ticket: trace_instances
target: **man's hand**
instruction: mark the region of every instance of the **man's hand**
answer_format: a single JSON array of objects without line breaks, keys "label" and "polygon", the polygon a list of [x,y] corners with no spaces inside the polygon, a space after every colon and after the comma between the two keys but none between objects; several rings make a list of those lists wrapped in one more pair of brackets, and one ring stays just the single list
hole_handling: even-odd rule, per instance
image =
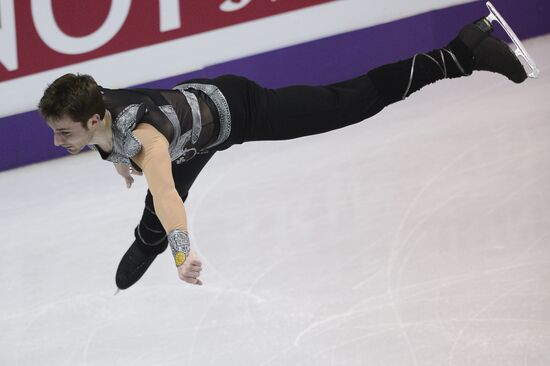
[{"label": "man's hand", "polygon": [[202,264],[194,251],[191,251],[189,255],[183,264],[177,267],[178,273],[180,279],[191,284],[202,285],[202,281],[198,278],[202,269]]},{"label": "man's hand", "polygon": [[142,173],[138,171],[137,171],[130,166],[124,164],[118,163],[114,163],[114,166],[117,172],[124,178],[127,188],[129,189],[134,181],[133,177],[130,175],[142,175]]}]

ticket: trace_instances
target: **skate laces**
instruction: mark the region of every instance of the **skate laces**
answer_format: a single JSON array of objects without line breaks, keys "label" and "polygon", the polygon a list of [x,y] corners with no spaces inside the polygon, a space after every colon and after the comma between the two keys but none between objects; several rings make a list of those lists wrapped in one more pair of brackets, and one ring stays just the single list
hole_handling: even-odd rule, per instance
[{"label": "skate laces", "polygon": [[416,58],[419,56],[425,56],[436,64],[442,74],[443,78],[447,78],[448,74],[447,71],[447,67],[445,61],[445,52],[449,55],[461,73],[465,76],[471,75],[471,73],[467,73],[453,52],[446,48],[438,49],[441,57],[441,61],[439,61],[435,58],[430,55],[425,53],[415,54],[412,60],[411,70],[408,85],[404,94],[402,100],[406,99],[409,94],[413,81],[416,62]]}]

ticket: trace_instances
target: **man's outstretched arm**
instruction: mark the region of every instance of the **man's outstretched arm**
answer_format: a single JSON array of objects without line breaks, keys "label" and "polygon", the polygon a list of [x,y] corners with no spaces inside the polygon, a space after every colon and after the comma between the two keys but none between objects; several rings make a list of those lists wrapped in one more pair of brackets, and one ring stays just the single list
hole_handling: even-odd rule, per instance
[{"label": "man's outstretched arm", "polygon": [[142,143],[141,151],[132,159],[143,171],[153,198],[156,213],[167,234],[169,243],[177,265],[179,277],[189,283],[203,285],[198,277],[202,268],[200,262],[190,248],[186,214],[183,202],[177,191],[172,177],[171,162],[168,148],[169,144],[165,137],[151,125],[142,122],[133,132],[134,136]]}]

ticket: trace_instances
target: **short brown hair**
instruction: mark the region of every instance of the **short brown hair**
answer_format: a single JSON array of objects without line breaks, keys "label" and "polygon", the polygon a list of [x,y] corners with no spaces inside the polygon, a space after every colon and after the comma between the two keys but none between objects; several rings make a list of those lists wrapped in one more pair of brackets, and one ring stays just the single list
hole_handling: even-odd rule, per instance
[{"label": "short brown hair", "polygon": [[97,84],[91,76],[83,74],[75,74],[69,73],[62,76],[57,79],[47,87],[38,105],[39,110],[42,116],[46,121],[54,119],[58,119],[66,116],[70,117],[73,121],[79,122],[86,128],[87,121],[95,114],[99,114],[101,119],[104,119],[105,107],[101,93]]}]

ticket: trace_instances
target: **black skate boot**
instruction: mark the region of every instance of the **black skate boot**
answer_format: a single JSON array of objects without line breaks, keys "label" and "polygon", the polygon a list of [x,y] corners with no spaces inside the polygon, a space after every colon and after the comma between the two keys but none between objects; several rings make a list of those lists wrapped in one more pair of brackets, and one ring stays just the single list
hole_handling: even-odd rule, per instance
[{"label": "black skate boot", "polygon": [[[515,83],[521,83],[526,80],[528,76],[523,66],[518,58],[506,43],[499,39],[491,35],[493,28],[492,24],[485,17],[471,24],[467,25],[460,31],[458,36],[449,44],[448,48],[455,54],[463,54],[468,51],[470,60],[461,60],[466,68],[495,72],[503,75]],[[463,50],[466,45],[467,51]]]},{"label": "black skate boot", "polygon": [[[157,226],[155,224],[158,220],[152,211],[146,208],[140,224],[135,228],[135,240],[120,261],[116,274],[116,284],[119,289],[127,289],[138,281],[144,274],[157,256],[159,254],[166,250],[168,243],[164,230],[157,227],[162,228],[159,221]],[[150,226],[158,228],[153,230]]]}]

